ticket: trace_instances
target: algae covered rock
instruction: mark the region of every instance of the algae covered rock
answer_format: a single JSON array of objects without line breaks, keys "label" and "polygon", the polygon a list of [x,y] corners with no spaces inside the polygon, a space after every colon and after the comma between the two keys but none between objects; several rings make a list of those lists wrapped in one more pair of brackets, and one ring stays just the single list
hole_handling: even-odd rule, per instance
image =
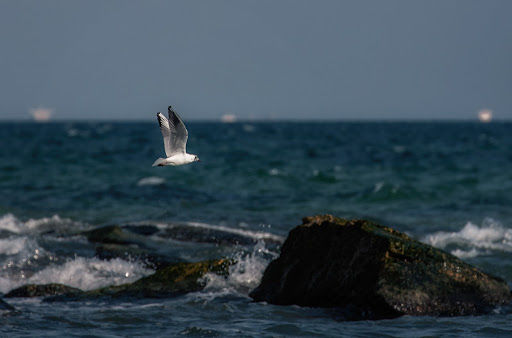
[{"label": "algae covered rock", "polygon": [[190,263],[176,263],[160,269],[153,274],[131,283],[115,286],[111,286],[84,292],[72,292],[59,296],[46,298],[46,301],[78,300],[102,297],[107,297],[118,298],[122,297],[137,298],[163,298],[179,296],[186,293],[200,291],[206,286],[206,282],[204,278],[207,273],[212,273],[222,276],[228,276],[229,272],[229,266],[235,263],[231,260],[223,259],[205,261]]},{"label": "algae covered rock", "polygon": [[28,284],[12,290],[3,297],[9,298],[18,297],[35,297],[50,296],[69,293],[76,293],[82,291],[79,289],[64,285],[62,284],[52,283],[50,284],[39,285],[33,284]]},{"label": "algae covered rock", "polygon": [[281,250],[281,256],[268,265],[260,285],[249,294],[254,300],[283,305],[295,304],[303,306],[349,308],[358,313],[357,318],[390,318],[405,314],[412,315],[454,316],[486,313],[495,307],[510,302],[511,298],[508,286],[502,279],[489,275],[443,251],[417,241],[398,231],[363,220],[345,220],[329,215],[303,218],[303,224],[291,231]]}]

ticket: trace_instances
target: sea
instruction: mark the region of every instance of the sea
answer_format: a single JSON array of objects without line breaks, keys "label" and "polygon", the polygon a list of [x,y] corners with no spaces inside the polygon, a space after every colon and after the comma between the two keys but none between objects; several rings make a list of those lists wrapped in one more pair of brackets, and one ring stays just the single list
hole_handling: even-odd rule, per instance
[{"label": "sea", "polygon": [[[501,306],[488,315],[444,318],[403,316],[397,319],[369,321],[347,321],[332,309],[284,306],[253,302],[247,294],[258,285],[267,264],[279,255],[280,244],[303,217],[327,213],[349,219],[364,218],[400,230],[419,240],[449,252],[485,271],[512,282],[512,122],[288,122],[284,121],[220,123],[189,121],[188,153],[198,154],[201,161],[178,167],[151,167],[153,161],[165,153],[157,122],[0,122],[0,294],[25,284],[60,283],[85,290],[132,282],[155,271],[148,262],[128,256],[106,259],[98,256],[96,244],[88,241],[83,232],[110,224],[135,228],[149,225],[165,230],[178,225],[194,234],[181,237],[147,236],[146,246],[171,260],[191,262],[224,257],[237,259],[227,279],[207,275],[204,290],[172,298],[74,300],[48,303],[41,298],[5,298],[16,310],[0,312],[0,335],[8,337],[27,336],[121,337],[175,336],[212,337],[363,337],[512,336],[512,309]],[[214,238],[220,234],[251,239],[241,244]]]}]

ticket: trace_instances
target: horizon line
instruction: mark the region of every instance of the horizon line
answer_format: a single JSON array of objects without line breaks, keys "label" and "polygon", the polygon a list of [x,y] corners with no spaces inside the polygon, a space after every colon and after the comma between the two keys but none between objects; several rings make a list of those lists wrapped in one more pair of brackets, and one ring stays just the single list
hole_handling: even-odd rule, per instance
[{"label": "horizon line", "polygon": [[[197,123],[218,123],[227,124],[250,123],[297,122],[298,123],[321,122],[423,122],[473,122],[487,124],[485,123],[504,122],[512,122],[512,118],[494,118],[492,121],[484,123],[477,118],[433,118],[429,119],[425,118],[253,118],[245,119],[241,118],[234,121],[227,122],[223,121],[219,118],[215,119],[209,118],[191,118],[186,122]],[[45,124],[58,123],[71,123],[75,122],[80,123],[94,122],[111,123],[151,123],[154,119],[128,118],[123,119],[109,118],[56,118],[45,121],[37,121],[31,117],[23,118],[0,118],[0,123],[10,123],[8,122]]]}]

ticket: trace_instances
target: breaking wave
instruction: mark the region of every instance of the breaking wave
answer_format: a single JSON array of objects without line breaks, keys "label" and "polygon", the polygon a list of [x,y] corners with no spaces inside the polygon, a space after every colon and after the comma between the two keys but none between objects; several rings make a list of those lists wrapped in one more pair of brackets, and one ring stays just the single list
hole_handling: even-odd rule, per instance
[{"label": "breaking wave", "polygon": [[268,250],[263,241],[259,241],[250,253],[238,253],[234,258],[236,262],[230,269],[229,277],[225,278],[212,273],[205,275],[206,286],[202,294],[203,297],[210,298],[230,294],[237,294],[245,296],[259,284],[265,269],[270,261],[277,257],[277,253]]},{"label": "breaking wave", "polygon": [[423,239],[424,242],[439,248],[448,250],[454,255],[461,258],[471,258],[483,255],[487,255],[495,251],[512,252],[512,229],[505,227],[495,220],[488,218],[483,221],[481,227],[473,223],[469,222],[461,229],[455,232],[448,232],[442,231],[427,235]]},{"label": "breaking wave", "polygon": [[39,232],[51,230],[53,231],[65,228],[68,229],[73,226],[79,226],[82,224],[80,222],[76,222],[66,218],[62,218],[58,215],[54,215],[51,217],[45,217],[38,219],[30,219],[26,221],[22,221],[10,213],[0,216],[0,230],[3,230],[18,234],[31,232],[35,231]]},{"label": "breaking wave", "polygon": [[126,261],[118,258],[106,261],[95,258],[89,258],[77,257],[61,265],[53,265],[49,266],[27,278],[22,274],[15,276],[0,276],[0,292],[5,293],[15,288],[25,284],[38,284],[59,283],[85,290],[89,290],[111,285],[117,285],[132,282],[145,276],[151,274],[153,270],[146,268],[142,263]]}]

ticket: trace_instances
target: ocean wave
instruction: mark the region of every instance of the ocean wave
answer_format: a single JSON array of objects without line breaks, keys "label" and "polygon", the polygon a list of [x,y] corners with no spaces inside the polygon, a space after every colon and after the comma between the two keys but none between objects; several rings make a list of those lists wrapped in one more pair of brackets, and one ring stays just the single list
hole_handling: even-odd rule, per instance
[{"label": "ocean wave", "polygon": [[111,285],[117,285],[132,282],[150,274],[155,271],[149,269],[139,262],[132,262],[120,259],[119,258],[106,261],[94,258],[77,257],[61,265],[52,265],[34,274],[29,278],[24,278],[23,275],[11,276],[0,276],[0,292],[4,293],[25,284],[38,284],[59,283],[85,290],[90,290]]},{"label": "ocean wave", "polygon": [[247,296],[249,291],[257,287],[260,282],[263,275],[264,271],[271,259],[276,258],[277,254],[267,249],[264,242],[260,240],[254,247],[252,253],[239,253],[233,257],[237,263],[230,267],[229,277],[225,278],[212,273],[205,275],[206,287],[202,293],[202,297],[211,298],[233,293]]},{"label": "ocean wave", "polygon": [[10,213],[0,216],[0,230],[5,230],[14,233],[18,234],[30,232],[35,231],[54,231],[57,229],[69,228],[71,226],[78,226],[82,224],[80,222],[76,222],[66,218],[62,218],[58,215],[54,215],[51,217],[45,217],[37,219],[30,219],[24,222],[18,219],[17,217]]},{"label": "ocean wave", "polygon": [[35,242],[26,237],[22,237],[14,238],[10,237],[5,239],[0,239],[0,255],[7,255],[9,256],[14,255],[18,255],[24,252],[33,252],[32,247],[35,247]]},{"label": "ocean wave", "polygon": [[495,220],[488,218],[483,221],[481,227],[470,222],[466,223],[464,227],[460,230],[455,232],[446,232],[442,231],[427,235],[423,239],[423,241],[436,247],[443,249],[449,249],[452,254],[461,258],[470,258],[482,255],[487,255],[495,251],[512,252],[512,229],[505,227]]}]

